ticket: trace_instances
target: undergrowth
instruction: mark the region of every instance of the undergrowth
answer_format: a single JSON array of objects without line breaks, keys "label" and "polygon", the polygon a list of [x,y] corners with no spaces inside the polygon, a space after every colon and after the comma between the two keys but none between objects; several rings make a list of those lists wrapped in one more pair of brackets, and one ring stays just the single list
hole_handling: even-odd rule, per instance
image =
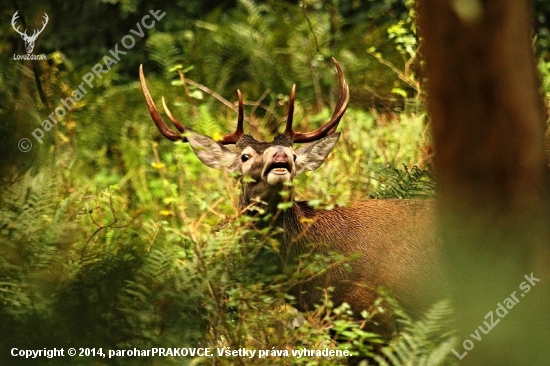
[{"label": "undergrowth", "polygon": [[[252,234],[251,219],[237,215],[237,181],[226,174],[203,167],[185,144],[154,143],[150,141],[151,124],[132,125],[133,133],[123,137],[118,149],[126,168],[118,173],[117,184],[104,185],[114,181],[111,168],[103,165],[92,178],[86,176],[87,169],[68,157],[59,160],[58,166],[28,171],[12,183],[2,196],[0,219],[1,250],[0,265],[0,329],[11,336],[0,341],[0,354],[8,356],[13,346],[22,349],[83,347],[107,350],[196,347],[211,348],[213,357],[160,357],[161,364],[315,364],[322,365],[345,364],[347,358],[314,353],[320,350],[338,350],[373,358],[384,364],[438,364],[449,355],[453,340],[442,325],[451,306],[441,303],[425,315],[425,321],[414,322],[398,311],[405,324],[394,341],[380,350],[381,341],[378,336],[360,329],[363,322],[354,320],[346,304],[334,309],[328,290],[324,303],[310,313],[298,314],[291,306],[293,300],[285,291],[293,281],[325,267],[327,258],[317,257],[302,258],[306,272],[279,272],[260,259],[262,251],[277,255],[278,245],[269,231]],[[429,173],[414,164],[423,160],[422,139],[416,149],[388,143],[389,134],[424,134],[423,116],[405,116],[384,126],[376,126],[374,118],[366,113],[350,110],[344,122],[344,138],[321,169],[296,181],[299,198],[325,205],[346,205],[357,199],[373,197],[426,198],[433,194],[433,181]],[[155,357],[105,359],[96,357],[79,359],[81,364],[154,364]],[[218,356],[216,350],[268,350],[268,356],[251,358]],[[375,306],[363,313],[365,323],[383,308]],[[71,363],[63,358],[44,361],[50,364]],[[396,160],[410,165],[395,167]],[[408,125],[404,130],[398,129],[399,123]]]},{"label": "undergrowth", "polygon": [[[335,308],[327,288],[325,301],[309,313],[297,314],[286,291],[292,283],[323,269],[329,259],[318,256],[300,257],[298,268],[280,272],[262,258],[278,255],[278,244],[271,231],[254,232],[250,220],[238,214],[238,184],[232,176],[203,167],[187,144],[163,140],[148,116],[134,70],[135,81],[119,82],[122,66],[108,74],[44,137],[44,143],[33,150],[37,160],[20,164],[0,179],[0,336],[0,364],[26,364],[26,359],[10,357],[11,349],[93,348],[108,351],[162,348],[210,348],[212,356],[164,357],[86,357],[41,359],[41,364],[124,365],[224,365],[243,364],[324,365],[345,364],[349,359],[320,351],[345,351],[387,365],[426,365],[449,364],[453,340],[448,323],[450,304],[438,303],[419,320],[412,320],[394,304],[393,309],[402,324],[396,338],[384,346],[377,335],[364,331],[360,326],[385,309],[377,305],[363,311],[361,321],[354,320],[346,303]],[[353,42],[336,47],[343,35],[315,2],[298,12],[287,3],[242,1],[230,15],[217,9],[188,29],[171,32],[154,29],[145,42],[147,79],[156,102],[164,95],[172,112],[197,131],[216,136],[232,130],[237,115],[219,105],[196,85],[183,88],[175,70],[181,69],[227,97],[237,85],[245,92],[246,128],[263,141],[283,128],[288,102],[287,90],[294,81],[298,84],[295,119],[297,130],[312,130],[331,118],[329,89],[334,83],[334,72],[325,55],[335,54],[348,74],[359,80],[351,88],[355,96],[372,88],[398,91],[401,95],[418,97],[387,69],[388,60],[358,57],[373,40],[361,27],[351,30]],[[435,183],[430,172],[430,141],[423,108],[368,110],[350,106],[340,125],[343,134],[335,150],[319,170],[295,179],[297,198],[317,207],[345,206],[362,199],[432,198]],[[50,55],[51,63],[38,63],[43,71],[39,76],[45,98],[32,109],[35,86],[31,71],[22,66],[5,74],[5,84],[30,94],[7,121],[31,120],[38,126],[48,107],[67,97],[81,77],[78,70],[88,70],[94,64],[73,66],[60,50]],[[267,350],[268,357],[219,356],[218,350]],[[402,52],[392,51],[392,65],[399,61]],[[153,65],[161,69],[163,78],[155,77]],[[407,73],[408,80],[414,85],[414,73]],[[318,37],[319,45],[312,42],[312,32]],[[392,30],[401,34],[403,25]]]}]

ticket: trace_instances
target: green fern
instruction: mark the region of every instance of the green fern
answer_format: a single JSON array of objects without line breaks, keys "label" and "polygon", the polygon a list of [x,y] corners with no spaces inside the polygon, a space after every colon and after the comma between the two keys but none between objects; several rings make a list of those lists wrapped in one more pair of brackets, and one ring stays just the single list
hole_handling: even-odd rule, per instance
[{"label": "green fern", "polygon": [[47,307],[51,301],[48,287],[36,282],[37,278],[47,275],[43,280],[47,283],[56,273],[47,273],[51,266],[59,260],[57,237],[63,232],[66,224],[53,223],[56,216],[58,202],[57,195],[58,183],[50,170],[45,170],[35,176],[29,172],[7,190],[2,196],[0,214],[1,239],[0,248],[3,254],[0,263],[0,281],[2,285],[0,292],[0,301],[6,304],[4,311],[11,314],[30,315],[34,309]]},{"label": "green fern", "polygon": [[431,198],[435,190],[434,175],[427,170],[423,170],[415,166],[409,169],[405,164],[402,170],[392,166],[387,166],[380,169],[379,173],[380,188],[375,192],[370,195],[376,198],[398,198],[402,199],[411,198]]},{"label": "green fern", "polygon": [[177,46],[172,34],[160,32],[156,32],[151,34],[147,41],[146,46],[149,51],[149,58],[160,66],[166,76],[170,76],[172,70],[178,63],[180,56],[180,51]]},{"label": "green fern", "polygon": [[450,365],[458,364],[455,357],[451,352],[456,345],[457,338],[453,336],[454,332],[452,325],[452,306],[449,300],[442,300],[437,302],[428,309],[419,320],[414,321],[400,309],[394,300],[389,299],[403,329],[398,334],[388,345],[382,348],[381,355],[377,355],[373,358],[382,366],[399,366],[403,365],[418,366],[427,366]]}]

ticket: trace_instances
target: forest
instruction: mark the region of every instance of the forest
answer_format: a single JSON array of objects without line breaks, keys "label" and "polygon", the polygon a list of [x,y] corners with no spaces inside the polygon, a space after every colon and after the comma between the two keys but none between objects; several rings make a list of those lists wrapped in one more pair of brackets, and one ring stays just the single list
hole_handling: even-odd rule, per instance
[{"label": "forest", "polygon": [[[550,5],[549,1],[439,0],[242,0],[200,1],[92,0],[84,2],[15,0],[0,5],[0,332],[0,365],[459,365],[548,365],[550,353],[550,187],[548,176],[550,76]],[[293,306],[297,299],[286,290],[336,265],[347,266],[352,259],[337,253],[305,253],[283,271],[257,259],[264,252],[280,254],[279,232],[269,227],[260,230],[239,208],[240,181],[234,174],[204,166],[187,142],[165,140],[151,119],[139,81],[140,64],[157,108],[164,103],[186,127],[217,140],[235,129],[238,113],[237,88],[243,96],[245,133],[265,142],[285,129],[292,87],[295,83],[294,129],[311,132],[330,120],[339,99],[339,79],[332,57],[340,64],[349,87],[349,105],[338,127],[340,139],[320,169],[297,176],[292,183],[296,197],[319,211],[354,205],[358,200],[433,199],[448,278],[433,278],[449,292],[418,315],[408,312],[387,289],[379,289],[380,298],[358,315],[345,303],[332,302],[333,288],[323,288],[323,298],[314,309],[299,313]],[[390,340],[365,326],[390,311],[398,325]],[[500,324],[478,332],[492,315]],[[517,292],[516,306],[500,309]]]}]

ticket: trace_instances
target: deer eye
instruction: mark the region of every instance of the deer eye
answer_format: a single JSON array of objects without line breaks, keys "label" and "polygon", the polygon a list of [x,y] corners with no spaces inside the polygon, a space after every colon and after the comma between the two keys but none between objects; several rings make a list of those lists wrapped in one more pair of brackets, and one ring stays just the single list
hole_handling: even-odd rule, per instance
[{"label": "deer eye", "polygon": [[244,154],[242,155],[241,156],[241,160],[243,163],[250,159],[250,156],[248,154]]},{"label": "deer eye", "polygon": [[296,161],[297,157],[298,156],[294,155],[293,156],[294,163]]}]

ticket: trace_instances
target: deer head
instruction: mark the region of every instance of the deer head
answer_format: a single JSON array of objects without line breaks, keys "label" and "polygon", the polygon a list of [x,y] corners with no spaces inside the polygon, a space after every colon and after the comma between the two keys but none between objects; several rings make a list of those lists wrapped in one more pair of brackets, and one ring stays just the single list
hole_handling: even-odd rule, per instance
[{"label": "deer head", "polygon": [[[390,288],[408,311],[416,312],[432,302],[439,292],[425,289],[434,279],[442,276],[438,270],[437,243],[433,235],[432,204],[429,200],[370,200],[355,202],[350,207],[336,207],[330,210],[316,210],[305,202],[295,201],[289,184],[297,174],[316,169],[322,164],[337,142],[340,133],[334,133],[349,103],[349,89],[339,64],[333,59],[338,72],[340,89],[338,101],[331,119],[323,126],[312,132],[294,132],[292,126],[295,92],[294,85],[290,95],[288,116],[284,133],[275,137],[272,142],[261,142],[243,133],[243,101],[241,93],[237,91],[239,103],[236,132],[225,135],[217,141],[193,131],[177,120],[163,103],[167,116],[179,132],[172,131],[164,122],[152,100],[140,67],[141,84],[150,115],[160,132],[171,141],[181,140],[189,143],[200,160],[208,166],[236,173],[251,179],[242,179],[241,209],[255,215],[257,210],[245,210],[258,201],[265,203],[264,211],[272,215],[269,223],[261,219],[257,224],[281,228],[277,233],[281,251],[273,258],[268,255],[259,261],[263,270],[274,264],[276,270],[305,254],[315,253],[329,256],[330,251],[336,251],[347,258],[354,257],[349,268],[339,265],[329,266],[324,272],[291,286],[287,291],[294,296],[297,310],[311,310],[326,297],[322,289],[333,288],[332,298],[335,306],[347,302],[359,320],[362,311],[373,305],[378,297],[377,286]],[[389,338],[395,327],[390,311],[382,313],[369,328]],[[287,210],[279,210],[279,203],[292,200],[292,204]],[[294,150],[294,143],[310,143]],[[280,194],[285,189],[289,194]],[[232,149],[225,145],[236,145]]]},{"label": "deer head", "polygon": [[19,31],[19,26],[16,26],[16,21],[19,16],[17,10],[12,19],[11,24],[14,30],[19,34],[20,34],[25,43],[25,46],[27,53],[32,53],[35,43],[37,38],[45,28],[47,24],[49,19],[46,13],[44,15],[44,21],[40,30],[34,30],[31,36],[27,35],[27,29],[23,32]]},{"label": "deer head", "polygon": [[[212,168],[221,169],[250,178],[243,180],[243,193],[241,197],[241,209],[256,201],[266,202],[268,209],[275,209],[281,199],[280,192],[288,188],[289,184],[297,174],[316,169],[322,164],[334,147],[340,135],[339,133],[334,133],[347,107],[349,100],[349,89],[340,66],[337,61],[333,59],[338,72],[340,88],[339,98],[331,119],[323,126],[312,132],[296,132],[292,129],[295,94],[295,84],[292,88],[289,101],[289,110],[284,133],[276,136],[272,142],[261,142],[243,133],[243,124],[244,116],[242,95],[238,89],[239,110],[237,125],[235,132],[225,135],[218,141],[197,133],[185,126],[174,117],[162,99],[165,112],[179,133],[173,131],[165,124],[154,103],[147,87],[142,67],[140,67],[140,79],[143,92],[151,117],[159,130],[165,137],[172,141],[181,140],[189,143],[197,156],[204,164]],[[312,143],[294,150],[293,143]],[[236,150],[229,149],[224,145],[236,145]]]}]

